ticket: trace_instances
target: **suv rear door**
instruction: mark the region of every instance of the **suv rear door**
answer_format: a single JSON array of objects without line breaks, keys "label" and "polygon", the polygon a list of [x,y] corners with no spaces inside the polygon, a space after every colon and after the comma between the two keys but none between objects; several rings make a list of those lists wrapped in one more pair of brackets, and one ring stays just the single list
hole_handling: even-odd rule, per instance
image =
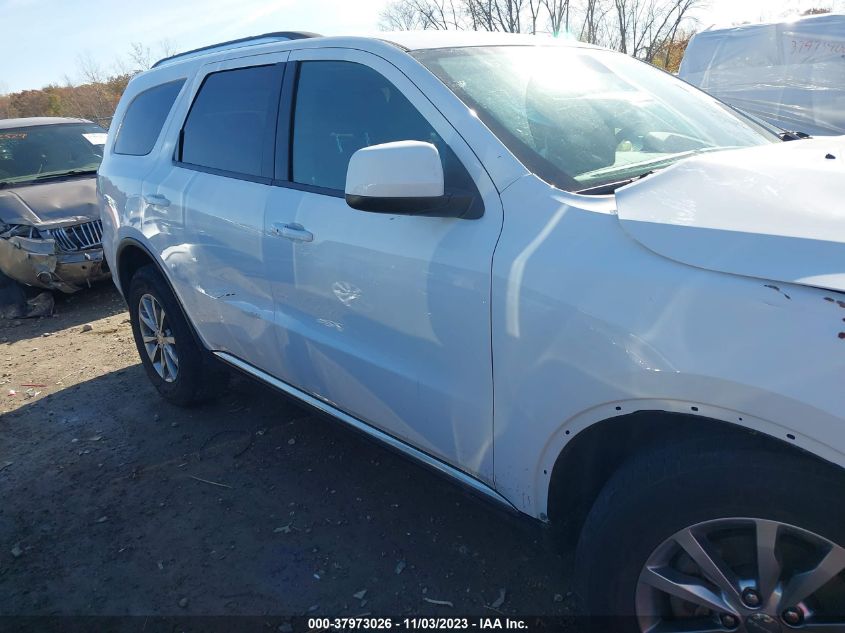
[{"label": "suv rear door", "polygon": [[195,79],[190,107],[181,113],[175,154],[163,158],[144,184],[144,199],[148,216],[159,215],[158,230],[168,235],[167,244],[159,250],[197,330],[210,348],[229,352],[271,373],[278,369],[274,363],[273,301],[266,273],[263,249],[264,214],[272,179],[274,138],[279,98],[288,52],[237,58],[204,65]]},{"label": "suv rear door", "polygon": [[[456,131],[405,75],[381,58],[365,52],[340,49],[292,51],[282,100],[292,103],[290,117],[280,110],[275,182],[267,212],[267,264],[275,293],[282,379],[419,448],[488,481],[492,481],[492,373],[489,299],[493,250],[503,224],[499,196],[479,161]],[[434,142],[440,151],[448,188],[474,195],[479,220],[368,213],[349,208],[343,196],[347,164],[352,153],[363,146],[408,139]]]}]

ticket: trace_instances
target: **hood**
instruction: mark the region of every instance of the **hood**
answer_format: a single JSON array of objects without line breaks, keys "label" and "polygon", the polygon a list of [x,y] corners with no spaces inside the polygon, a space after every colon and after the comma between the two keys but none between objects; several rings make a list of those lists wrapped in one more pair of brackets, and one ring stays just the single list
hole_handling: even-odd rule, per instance
[{"label": "hood", "polygon": [[9,224],[39,225],[50,224],[76,223],[98,219],[99,213],[96,196],[96,177],[92,175],[4,189],[0,189],[0,221]]},{"label": "hood", "polygon": [[629,235],[654,252],[680,262],[706,269],[776,281],[813,286],[845,292],[845,137],[827,137],[712,153],[690,158],[618,190],[616,196],[619,221]]}]

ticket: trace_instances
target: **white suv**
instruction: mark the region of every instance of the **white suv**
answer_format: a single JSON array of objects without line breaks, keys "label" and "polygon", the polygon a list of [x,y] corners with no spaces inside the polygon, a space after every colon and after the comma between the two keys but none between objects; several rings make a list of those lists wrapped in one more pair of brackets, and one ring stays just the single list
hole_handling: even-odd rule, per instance
[{"label": "white suv", "polygon": [[783,143],[776,135],[680,80],[619,53],[552,39],[468,33],[401,33],[372,38],[328,38],[287,32],[233,42],[168,58],[132,80],[116,112],[99,176],[105,253],[128,307],[145,371],[165,399],[190,404],[220,389],[220,360],[439,470],[501,505],[562,527],[560,539],[579,535],[577,576],[589,612],[621,618],[614,631],[779,630],[780,625],[845,631],[845,221],[845,142],[840,138]]}]

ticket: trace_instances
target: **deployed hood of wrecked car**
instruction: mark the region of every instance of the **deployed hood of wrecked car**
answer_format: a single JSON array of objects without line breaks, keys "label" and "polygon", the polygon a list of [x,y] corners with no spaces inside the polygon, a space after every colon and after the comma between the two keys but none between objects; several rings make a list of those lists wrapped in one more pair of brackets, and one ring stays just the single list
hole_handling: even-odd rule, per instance
[{"label": "deployed hood of wrecked car", "polygon": [[618,190],[616,194],[618,217],[626,232],[649,249],[663,256],[704,269],[845,291],[845,137],[827,137],[712,153],[690,158]]},{"label": "deployed hood of wrecked car", "polygon": [[99,213],[96,197],[96,179],[93,175],[46,182],[37,184],[29,184],[0,190],[0,222],[11,224],[39,225],[72,220],[74,223],[99,219]]}]

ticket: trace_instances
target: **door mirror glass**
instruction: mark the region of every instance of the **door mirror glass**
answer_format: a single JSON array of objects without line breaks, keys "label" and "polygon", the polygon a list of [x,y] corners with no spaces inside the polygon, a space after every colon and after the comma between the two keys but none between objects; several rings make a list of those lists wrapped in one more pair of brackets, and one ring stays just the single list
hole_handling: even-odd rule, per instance
[{"label": "door mirror glass", "polygon": [[384,213],[447,216],[461,215],[455,208],[453,197],[445,194],[443,168],[438,150],[433,144],[420,141],[407,140],[369,146],[358,150],[351,156],[347,170],[345,197],[349,206],[359,210]]}]

